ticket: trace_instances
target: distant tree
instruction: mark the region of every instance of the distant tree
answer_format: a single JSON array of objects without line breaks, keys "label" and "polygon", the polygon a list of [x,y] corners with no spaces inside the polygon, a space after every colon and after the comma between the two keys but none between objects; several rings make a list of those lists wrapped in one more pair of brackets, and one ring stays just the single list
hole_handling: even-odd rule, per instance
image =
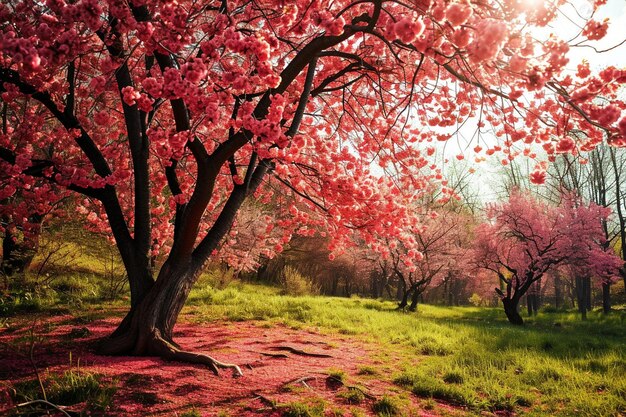
[{"label": "distant tree", "polygon": [[420,298],[425,291],[432,285],[437,285],[451,276],[466,273],[468,269],[465,254],[469,251],[468,236],[472,217],[464,213],[458,213],[447,207],[424,219],[422,230],[406,238],[414,249],[407,250],[403,240],[388,242],[389,258],[389,264],[397,279],[400,291],[399,309],[407,308],[411,311],[415,311]]},{"label": "distant tree", "polygon": [[604,248],[604,234],[600,222],[609,215],[609,210],[591,203],[586,205],[574,197],[565,198],[560,206],[553,206],[548,203],[518,192],[512,192],[508,202],[490,205],[486,211],[489,221],[477,227],[474,260],[477,266],[491,271],[496,274],[502,284],[502,288],[495,288],[503,304],[506,316],[512,324],[523,325],[523,320],[518,311],[520,299],[550,270],[566,264],[602,279],[609,279],[617,273],[620,262],[614,254]]}]

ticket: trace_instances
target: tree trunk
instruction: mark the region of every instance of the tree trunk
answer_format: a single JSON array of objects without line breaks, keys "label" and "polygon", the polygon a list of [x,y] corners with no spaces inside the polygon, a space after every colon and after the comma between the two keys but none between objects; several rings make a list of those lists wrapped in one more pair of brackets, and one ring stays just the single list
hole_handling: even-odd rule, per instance
[{"label": "tree trunk", "polygon": [[[36,214],[29,217],[29,222],[32,228],[30,232],[30,236],[24,236],[21,242],[17,242],[17,237],[12,234],[9,227],[5,227],[5,233],[2,245],[2,261],[0,264],[0,271],[7,276],[11,276],[15,274],[20,274],[27,270],[37,252],[39,244],[39,239],[43,217],[44,216]],[[3,219],[2,223],[7,224],[9,219]]]},{"label": "tree trunk", "polygon": [[603,282],[602,287],[603,312],[606,314],[610,313],[611,309],[610,288],[611,284],[608,282]]},{"label": "tree trunk", "polygon": [[590,311],[592,310],[592,295],[591,278],[590,276],[586,276],[583,283],[585,288],[585,301],[587,310]]},{"label": "tree trunk", "polygon": [[397,301],[401,301],[403,297],[406,287],[406,285],[402,279],[398,279],[396,290],[396,299]]},{"label": "tree trunk", "polygon": [[398,306],[398,309],[405,309],[408,304],[408,297],[410,296],[412,288],[407,288],[406,284],[402,281],[403,283],[403,288],[402,297]]},{"label": "tree trunk", "polygon": [[417,310],[417,307],[420,295],[421,294],[420,291],[419,292],[417,288],[413,291],[411,298],[411,303],[409,307],[409,311],[414,312]]},{"label": "tree trunk", "polygon": [[562,285],[560,276],[557,273],[554,277],[555,302],[555,308],[558,309],[563,305]]},{"label": "tree trunk", "polygon": [[518,325],[523,325],[524,323],[522,318],[518,310],[519,299],[515,298],[503,298],[502,300],[506,316],[508,320],[511,324]]},{"label": "tree trunk", "polygon": [[380,289],[379,276],[375,272],[371,272],[373,273],[370,273],[370,292],[371,298],[375,299],[379,297],[379,287]]},{"label": "tree trunk", "polygon": [[587,296],[586,291],[585,278],[578,276],[576,278],[576,292],[578,305],[578,309],[581,314],[582,321],[587,319]]},{"label": "tree trunk", "polygon": [[331,296],[336,296],[337,294],[337,290],[339,281],[339,277],[336,275],[334,275],[332,279],[331,292]]},{"label": "tree trunk", "polygon": [[533,310],[535,317],[538,313],[538,311],[541,306],[542,298],[542,280],[540,279],[535,283],[536,289],[535,287],[534,300]]}]

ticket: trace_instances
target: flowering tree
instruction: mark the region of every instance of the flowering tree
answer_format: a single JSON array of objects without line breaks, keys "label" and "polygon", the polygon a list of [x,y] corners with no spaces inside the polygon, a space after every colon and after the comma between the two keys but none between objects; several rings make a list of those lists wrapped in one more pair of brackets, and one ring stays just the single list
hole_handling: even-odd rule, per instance
[{"label": "flowering tree", "polygon": [[[556,16],[557,3],[538,6],[515,0],[474,2],[434,0],[398,1],[211,1],[46,0],[7,0],[0,4],[0,86],[7,129],[0,138],[1,202],[20,189],[32,188],[35,199],[48,200],[42,187],[33,186],[33,177],[80,195],[78,209],[93,227],[111,231],[128,274],[132,308],[113,335],[102,344],[103,353],[149,355],[206,363],[216,371],[221,364],[207,356],[182,351],[172,342],[172,332],[179,313],[204,263],[219,250],[244,200],[278,204],[285,192],[275,193],[281,185],[317,215],[296,209],[282,225],[283,229],[304,234],[321,227],[331,231],[331,251],[335,251],[357,231],[365,241],[373,241],[380,235],[395,238],[420,224],[407,208],[429,182],[442,176],[428,161],[432,146],[423,152],[417,142],[448,139],[465,119],[479,118],[478,129],[495,131],[502,143],[486,152],[503,151],[512,159],[518,154],[513,145],[540,142],[550,154],[592,147],[606,138],[615,143],[625,140],[626,119],[619,116],[624,104],[615,98],[617,89],[626,79],[626,71],[609,68],[595,75],[582,63],[576,77],[561,74],[569,45],[555,36],[541,43],[533,39],[530,28],[545,25]],[[589,20],[580,34],[583,43],[603,37],[608,24]],[[158,272],[151,269],[151,259],[158,255],[165,260]],[[568,133],[574,128],[587,134],[574,141]],[[600,94],[607,98],[600,107],[590,99]],[[385,175],[370,170],[377,163]],[[593,7],[600,7],[605,0],[594,0]],[[280,242],[270,246],[280,251]]]},{"label": "flowering tree", "polygon": [[416,241],[410,243],[414,248],[405,253],[403,244],[391,241],[390,248],[390,264],[401,288],[402,296],[399,303],[399,308],[403,309],[408,306],[409,311],[416,311],[419,298],[431,285],[437,285],[449,275],[456,275],[461,274],[467,270],[465,253],[468,249],[469,217],[462,213],[456,213],[449,208],[445,208],[422,221],[425,227],[411,238]]},{"label": "flowering tree", "polygon": [[477,266],[495,272],[504,288],[495,288],[502,301],[506,316],[512,324],[523,325],[523,320],[518,311],[519,300],[549,271],[563,265],[568,265],[603,279],[611,279],[618,274],[618,270],[621,264],[620,259],[613,253],[605,251],[603,244],[605,240],[601,221],[609,215],[610,210],[593,204],[585,205],[573,198],[566,198],[560,206],[556,207],[514,191],[508,202],[491,205],[486,212],[490,221],[481,225],[476,229],[475,261]]}]

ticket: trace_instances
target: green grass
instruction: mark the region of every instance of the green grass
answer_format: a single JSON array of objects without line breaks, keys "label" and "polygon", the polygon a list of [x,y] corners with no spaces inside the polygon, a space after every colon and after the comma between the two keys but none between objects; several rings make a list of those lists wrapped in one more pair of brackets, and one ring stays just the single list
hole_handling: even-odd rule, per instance
[{"label": "green grass", "polygon": [[[269,323],[282,323],[295,328],[314,326],[322,331],[351,335],[381,345],[378,369],[363,363],[360,374],[386,376],[403,389],[421,398],[429,398],[465,407],[471,412],[507,410],[533,415],[576,416],[617,416],[626,412],[626,343],[623,320],[619,312],[607,317],[598,312],[591,312],[588,322],[582,322],[575,312],[543,313],[529,319],[524,327],[509,326],[501,309],[476,307],[441,307],[422,305],[418,313],[408,314],[395,311],[395,303],[356,298],[292,297],[280,295],[276,288],[237,283],[223,290],[201,285],[193,291],[186,311],[192,321],[233,320],[263,320]],[[394,352],[400,361],[389,362],[389,352]]]},{"label": "green grass", "polygon": [[[115,381],[108,381],[100,374],[80,370],[73,368],[61,373],[48,374],[43,377],[41,383],[44,388],[47,400],[54,404],[68,406],[85,402],[85,406],[79,415],[87,415],[93,411],[103,411],[108,408],[117,389]],[[14,399],[18,402],[27,402],[44,398],[40,383],[36,378],[15,384],[13,394]],[[17,415],[33,413],[39,415],[41,404],[35,404],[31,406],[13,410]]]},{"label": "green grass", "polygon": [[378,400],[373,404],[372,408],[376,415],[380,417],[393,417],[401,415],[401,411],[402,407],[397,399],[388,396],[384,396],[379,400]]},{"label": "green grass", "polygon": [[294,402],[286,404],[282,404],[277,407],[281,410],[281,417],[324,417],[325,406],[324,402],[320,400],[310,400],[312,401],[300,402]]}]

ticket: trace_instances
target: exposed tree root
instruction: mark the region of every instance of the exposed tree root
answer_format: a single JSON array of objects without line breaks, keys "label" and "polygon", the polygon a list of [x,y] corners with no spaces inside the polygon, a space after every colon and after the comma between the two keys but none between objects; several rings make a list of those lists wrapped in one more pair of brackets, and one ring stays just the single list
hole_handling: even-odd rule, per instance
[{"label": "exposed tree root", "polygon": [[129,354],[133,350],[137,337],[129,334],[119,335],[113,335],[97,341],[96,352],[101,355],[111,356]]},{"label": "exposed tree root", "polygon": [[254,399],[258,399],[262,402],[267,405],[273,410],[277,409],[276,405],[276,401],[256,392],[252,392],[253,398]]},{"label": "exposed tree root", "polygon": [[275,358],[289,358],[289,355],[288,355],[284,353],[280,353],[262,352],[255,352],[258,353],[261,355],[270,357]]},{"label": "exposed tree root", "polygon": [[327,379],[332,381],[350,390],[355,390],[360,392],[367,398],[373,400],[377,400],[377,397],[369,393],[363,389],[357,386],[349,385],[340,379],[329,375]]},{"label": "exposed tree root", "polygon": [[[362,388],[357,386],[347,384],[342,380],[331,375],[324,373],[322,374],[327,375],[327,380],[337,384],[346,388],[350,390],[355,390],[360,392],[367,398],[371,400],[377,400],[377,397],[371,394]],[[308,388],[312,388],[305,382],[312,380],[318,379],[317,376],[310,375],[301,377],[285,382],[282,386],[283,388],[289,385],[301,383]]]},{"label": "exposed tree root", "polygon": [[219,369],[233,369],[233,376],[244,376],[239,366],[232,364],[221,362],[205,354],[198,353],[181,350],[154,332],[153,334],[154,342],[151,347],[157,355],[166,360],[178,361],[190,363],[206,365],[215,375],[219,375]]},{"label": "exposed tree root", "polygon": [[138,350],[138,343],[139,337],[126,335],[108,338],[101,341],[97,349],[98,354],[109,355],[131,354],[134,355],[152,355],[160,357],[165,360],[185,362],[188,363],[206,365],[215,375],[219,375],[219,369],[233,369],[233,376],[242,376],[243,374],[239,366],[233,364],[221,362],[205,354],[182,350],[178,345],[173,342],[167,340],[160,335],[158,331],[154,330],[141,345],[144,347]]},{"label": "exposed tree root", "polygon": [[304,356],[324,358],[332,358],[332,355],[320,353],[307,352],[290,346],[277,346],[269,348],[273,350],[283,351],[287,351],[294,354]]},{"label": "exposed tree root", "polygon": [[34,400],[29,402],[21,403],[16,405],[17,408],[24,407],[36,404],[42,404],[52,408],[58,411],[64,415],[64,416],[71,417],[71,415],[60,406],[57,405],[52,403],[45,400]]},{"label": "exposed tree root", "polygon": [[318,378],[317,376],[303,376],[305,377],[301,377],[285,382],[281,387],[285,387],[289,385],[301,383],[304,385],[306,385],[308,388],[308,384],[306,384],[307,381],[314,380]]}]

